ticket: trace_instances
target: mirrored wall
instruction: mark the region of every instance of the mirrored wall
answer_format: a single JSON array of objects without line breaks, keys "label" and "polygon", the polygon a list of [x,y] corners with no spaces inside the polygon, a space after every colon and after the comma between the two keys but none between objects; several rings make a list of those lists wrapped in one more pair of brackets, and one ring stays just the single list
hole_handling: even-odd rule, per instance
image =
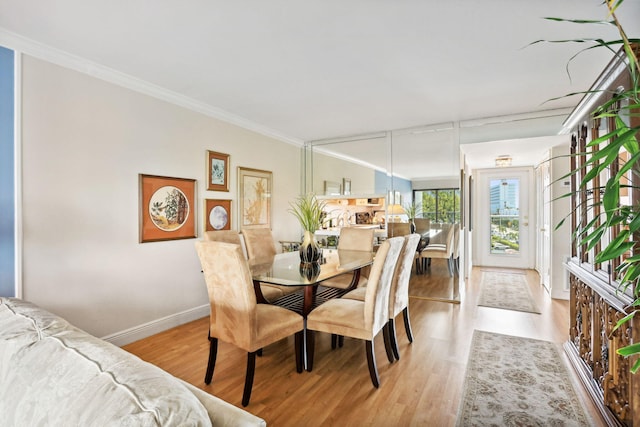
[{"label": "mirrored wall", "polygon": [[[376,226],[376,236],[385,238],[393,227],[389,223],[408,222],[406,208],[413,203],[414,190],[460,189],[460,157],[457,130],[452,124],[429,126],[308,142],[305,146],[303,184],[305,192],[312,192],[328,201],[328,215],[331,227],[354,226]],[[421,274],[414,277],[411,291],[413,297],[440,300],[450,302],[459,302],[459,282],[457,276],[450,277],[445,260],[433,260],[432,265]],[[438,223],[431,228],[439,228]]]}]

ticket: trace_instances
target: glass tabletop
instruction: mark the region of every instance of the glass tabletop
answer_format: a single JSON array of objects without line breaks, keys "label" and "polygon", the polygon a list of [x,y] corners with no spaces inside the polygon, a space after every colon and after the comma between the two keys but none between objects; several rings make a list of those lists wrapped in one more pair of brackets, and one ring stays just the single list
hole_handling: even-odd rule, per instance
[{"label": "glass tabletop", "polygon": [[313,285],[335,276],[361,268],[371,264],[373,260],[373,253],[365,251],[349,251],[333,249],[323,249],[323,259],[319,264],[313,265],[300,264],[300,257],[298,252],[292,252],[277,254],[271,263],[258,264],[251,266],[252,279],[260,282],[288,286]]}]

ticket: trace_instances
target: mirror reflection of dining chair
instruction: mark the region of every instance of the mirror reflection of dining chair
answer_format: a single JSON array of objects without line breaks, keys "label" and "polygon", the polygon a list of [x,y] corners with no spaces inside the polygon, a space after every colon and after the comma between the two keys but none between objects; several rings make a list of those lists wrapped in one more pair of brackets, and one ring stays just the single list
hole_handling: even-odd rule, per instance
[{"label": "mirror reflection of dining chair", "polygon": [[447,261],[447,265],[450,277],[453,277],[454,273],[453,260],[453,239],[456,227],[458,227],[458,224],[441,224],[441,231],[436,238],[425,247],[417,256],[421,261],[424,270],[430,267],[431,259],[444,259]]},{"label": "mirror reflection of dining chair", "polygon": [[302,372],[303,346],[303,319],[301,315],[281,307],[265,304],[257,304],[248,263],[244,256],[240,245],[222,242],[208,241],[197,241],[195,245],[201,264],[208,292],[210,307],[210,323],[209,330],[210,352],[205,377],[205,384],[211,384],[215,367],[219,340],[232,344],[248,352],[247,365],[242,405],[247,406],[250,400],[255,370],[255,356],[263,347],[295,334],[295,356],[297,372]]},{"label": "mirror reflection of dining chair", "polygon": [[[205,232],[204,237],[205,241],[216,241],[241,245],[244,255],[246,259],[248,256],[243,237],[240,233],[234,230],[224,230],[220,231],[209,231]],[[264,298],[269,302],[274,301],[284,295],[282,290],[270,284],[260,284],[260,290]]]},{"label": "mirror reflection of dining chair", "polygon": [[415,230],[415,232],[422,235],[423,234],[429,231],[430,229],[431,220],[428,218],[414,218]]},{"label": "mirror reflection of dining chair", "polygon": [[[374,229],[350,227],[342,227],[340,233],[337,249],[341,250],[373,252],[374,240]],[[355,272],[349,272],[324,281],[321,283],[323,286],[341,289],[347,289],[351,287]],[[368,273],[368,268],[361,269],[357,287],[366,286]]]},{"label": "mirror reflection of dining chair", "polygon": [[[374,338],[388,325],[389,309],[389,294],[397,260],[404,244],[404,237],[398,237],[385,240],[380,246],[372,266],[366,290],[364,301],[350,299],[338,298],[329,300],[310,312],[307,317],[307,351],[308,371],[312,370],[316,332],[323,332],[365,340],[366,352],[370,376],[374,387],[378,388],[380,383],[376,364],[374,348]],[[384,339],[388,360],[393,361],[391,345],[388,339]]]},{"label": "mirror reflection of dining chair", "polygon": [[[275,244],[271,230],[267,228],[254,228],[250,229],[243,229],[241,233],[243,237],[247,252],[249,264],[251,265],[271,263],[277,252]],[[296,286],[284,286],[262,283],[260,287],[266,300],[272,302],[276,299],[295,292],[303,288]],[[267,297],[265,293],[272,295],[272,297]]]},{"label": "mirror reflection of dining chair", "polygon": [[431,236],[431,220],[428,218],[414,218],[415,232],[421,235],[421,239],[418,245],[416,256],[416,273],[421,274],[423,269],[422,268],[422,264],[419,258],[419,252],[430,242]]},{"label": "mirror reflection of dining chair", "polygon": [[456,224],[454,230],[453,244],[452,257],[453,265],[455,274],[459,276],[460,252],[460,224]]},{"label": "mirror reflection of dining chair", "polygon": [[411,234],[411,227],[410,223],[406,222],[407,223],[401,222],[390,222],[386,224],[387,228],[387,236],[392,237],[405,236]]},{"label": "mirror reflection of dining chair", "polygon": [[[404,321],[405,331],[409,342],[413,343],[413,338],[410,321],[408,305],[409,301],[409,285],[412,269],[413,262],[418,244],[421,238],[420,234],[415,233],[405,236],[404,246],[398,259],[390,291],[389,304],[389,317],[387,333],[388,333],[395,359],[399,360],[400,358],[396,335],[395,318],[402,312]],[[358,288],[346,294],[342,298],[359,300],[363,301],[365,294],[364,289]]]}]

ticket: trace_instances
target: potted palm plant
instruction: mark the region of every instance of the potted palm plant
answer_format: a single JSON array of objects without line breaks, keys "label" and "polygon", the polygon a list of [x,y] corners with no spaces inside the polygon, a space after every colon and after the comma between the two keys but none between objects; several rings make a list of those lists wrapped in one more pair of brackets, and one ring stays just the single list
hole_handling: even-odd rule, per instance
[{"label": "potted palm plant", "polygon": [[[640,39],[629,39],[616,16],[617,9],[624,0],[605,0],[609,13],[609,21],[574,20],[555,18],[546,19],[583,24],[613,25],[617,28],[620,39],[608,41],[597,39],[557,40],[553,42],[590,44],[585,50],[596,48],[606,48],[624,59],[631,82],[630,88],[613,93],[610,100],[595,110],[592,119],[614,119],[615,129],[587,143],[588,160],[569,174],[582,176],[575,191],[580,192],[597,191],[601,193],[598,214],[587,224],[579,224],[574,231],[574,236],[580,244],[591,250],[600,242],[603,235],[614,228],[621,231],[595,255],[594,264],[617,259],[623,254],[630,252],[630,256],[624,257],[613,272],[620,292],[631,290],[634,301],[628,309],[625,317],[618,322],[614,330],[622,326],[638,313],[640,305],[640,212],[638,199],[629,204],[621,203],[621,189],[632,189],[633,185],[628,177],[629,173],[640,178],[640,147],[638,139],[640,128],[637,124],[637,119],[640,115],[640,65],[638,57],[640,50]],[[616,351],[624,357],[640,354],[640,343],[634,343]],[[604,186],[598,181],[598,177],[604,170],[613,171]],[[640,368],[640,358],[637,358],[631,369],[635,374]],[[623,150],[628,153],[624,158],[619,155]],[[589,173],[583,173],[585,167],[589,167]],[[589,92],[578,92],[585,95]]]},{"label": "potted palm plant", "polygon": [[324,214],[324,210],[326,203],[321,201],[313,194],[300,195],[294,202],[290,202],[290,207],[289,211],[297,218],[304,232],[303,240],[300,246],[300,258],[302,263],[318,263],[322,254],[321,249],[316,240],[314,233],[321,225]]}]

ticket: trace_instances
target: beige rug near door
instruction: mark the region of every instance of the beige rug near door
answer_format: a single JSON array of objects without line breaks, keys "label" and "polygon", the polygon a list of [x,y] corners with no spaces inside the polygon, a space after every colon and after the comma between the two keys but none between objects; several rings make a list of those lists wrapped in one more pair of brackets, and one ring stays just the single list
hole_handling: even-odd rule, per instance
[{"label": "beige rug near door", "polygon": [[507,273],[491,271],[484,271],[481,282],[481,293],[479,299],[478,305],[482,306],[536,313],[541,313],[534,301],[527,283],[525,275],[514,273]]},{"label": "beige rug near door", "polygon": [[593,424],[586,414],[574,390],[564,362],[555,343],[498,334],[475,330],[466,371],[465,384],[456,425],[460,427],[475,426],[589,426]]}]

